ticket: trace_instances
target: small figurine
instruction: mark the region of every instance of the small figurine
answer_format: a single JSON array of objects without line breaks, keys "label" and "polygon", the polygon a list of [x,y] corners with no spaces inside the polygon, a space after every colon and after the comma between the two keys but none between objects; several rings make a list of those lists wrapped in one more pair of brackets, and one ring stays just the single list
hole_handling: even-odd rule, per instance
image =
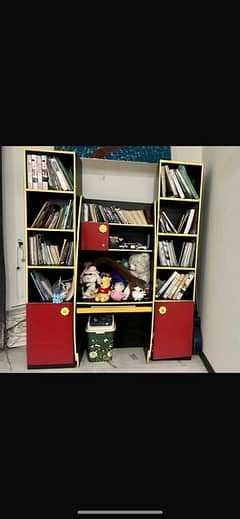
[{"label": "small figurine", "polygon": [[137,285],[133,286],[132,285],[131,292],[131,297],[132,297],[134,301],[142,301],[144,299],[145,295],[145,289]]},{"label": "small figurine", "polygon": [[97,269],[96,266],[91,263],[85,263],[84,265],[84,269],[81,274],[80,277],[80,281],[82,293],[82,298],[85,299],[94,299],[97,292],[98,287],[101,283],[101,278],[100,273]]},{"label": "small figurine", "polygon": [[58,304],[63,302],[64,301],[70,301],[73,296],[73,283],[72,279],[63,281],[60,276],[58,281],[53,285],[53,291],[52,302]]},{"label": "small figurine", "polygon": [[124,279],[118,272],[114,271],[113,273],[112,271],[112,280],[111,295],[111,299],[115,301],[123,301],[127,300],[130,294],[130,291],[129,287],[128,282],[124,280]]},{"label": "small figurine", "polygon": [[118,248],[119,248],[122,243],[124,242],[124,238],[117,235],[111,236],[110,234],[109,238],[111,246],[111,247]]},{"label": "small figurine", "polygon": [[109,300],[111,292],[110,285],[111,287],[111,278],[110,274],[106,273],[101,273],[101,281],[100,286],[97,290],[97,292],[95,296],[95,301],[100,302],[106,302]]}]

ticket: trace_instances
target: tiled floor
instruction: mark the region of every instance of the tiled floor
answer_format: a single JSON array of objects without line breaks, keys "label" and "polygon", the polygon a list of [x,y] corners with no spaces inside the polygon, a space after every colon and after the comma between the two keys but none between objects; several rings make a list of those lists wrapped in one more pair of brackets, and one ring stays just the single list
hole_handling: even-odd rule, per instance
[{"label": "tiled floor", "polygon": [[79,367],[70,368],[40,369],[28,369],[26,363],[26,347],[19,347],[15,348],[9,348],[5,351],[0,351],[0,373],[47,373],[51,372],[56,373],[114,373],[118,372],[125,373],[198,373],[208,373],[198,354],[193,356],[191,360],[184,360],[152,361],[148,364],[146,364],[144,353],[142,348],[121,348],[113,350],[113,354],[112,361],[106,362],[89,362],[85,352]]}]

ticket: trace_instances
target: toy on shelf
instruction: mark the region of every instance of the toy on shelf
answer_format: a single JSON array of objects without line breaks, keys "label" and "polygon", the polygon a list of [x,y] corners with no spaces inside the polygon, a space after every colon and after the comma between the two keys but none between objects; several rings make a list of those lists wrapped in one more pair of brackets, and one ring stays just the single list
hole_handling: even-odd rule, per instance
[{"label": "toy on shelf", "polygon": [[88,262],[84,264],[84,268],[80,276],[80,281],[82,294],[82,298],[85,299],[94,299],[102,280],[100,274],[101,273],[97,270],[96,266],[91,263]]},{"label": "toy on shelf", "polygon": [[111,287],[110,289],[112,279],[109,273],[101,273],[101,283],[99,288],[98,286],[97,292],[95,296],[95,301],[100,302],[105,302],[109,301],[111,292]]},{"label": "toy on shelf", "polygon": [[130,294],[130,290],[129,286],[127,282],[118,272],[114,271],[113,270],[112,274],[111,299],[114,301],[126,301],[128,298]]},{"label": "toy on shelf", "polygon": [[131,273],[139,279],[145,281],[146,287],[149,287],[150,279],[150,257],[149,253],[137,253],[135,254],[131,254],[129,257],[129,265],[128,267]]},{"label": "toy on shelf", "polygon": [[73,283],[72,279],[66,280],[62,280],[60,276],[57,282],[53,284],[52,291],[53,295],[52,296],[52,302],[57,304],[61,303],[65,301],[69,301],[72,299],[73,295]]},{"label": "toy on shelf", "polygon": [[145,289],[141,287],[136,284],[136,285],[133,284],[131,288],[131,296],[134,301],[138,301],[138,302],[143,300],[145,296]]}]

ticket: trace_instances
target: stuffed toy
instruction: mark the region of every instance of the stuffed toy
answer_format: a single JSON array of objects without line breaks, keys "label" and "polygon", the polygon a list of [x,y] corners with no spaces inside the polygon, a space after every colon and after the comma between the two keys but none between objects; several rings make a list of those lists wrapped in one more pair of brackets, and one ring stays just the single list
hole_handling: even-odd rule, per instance
[{"label": "stuffed toy", "polygon": [[82,294],[82,298],[85,299],[94,299],[97,292],[97,288],[100,286],[101,282],[101,277],[99,272],[96,267],[96,266],[89,262],[84,264],[84,269],[81,274],[80,277],[80,281]]},{"label": "stuffed toy", "polygon": [[131,288],[131,296],[134,301],[142,301],[144,299],[145,295],[145,290],[143,288],[133,284],[133,286]]},{"label": "stuffed toy", "polygon": [[95,296],[95,301],[100,302],[107,302],[110,298],[111,290],[110,285],[111,287],[111,282],[112,278],[111,278],[110,274],[106,273],[102,273],[101,276],[101,282],[100,286],[97,290],[97,292]]},{"label": "stuffed toy", "polygon": [[139,279],[141,279],[145,281],[146,287],[149,287],[150,279],[150,257],[149,253],[136,253],[129,256],[129,265],[128,267],[131,273]]},{"label": "stuffed toy", "polygon": [[124,279],[118,272],[113,271],[111,275],[112,275],[111,297],[112,300],[117,301],[126,301],[130,295],[130,291],[128,283]]}]

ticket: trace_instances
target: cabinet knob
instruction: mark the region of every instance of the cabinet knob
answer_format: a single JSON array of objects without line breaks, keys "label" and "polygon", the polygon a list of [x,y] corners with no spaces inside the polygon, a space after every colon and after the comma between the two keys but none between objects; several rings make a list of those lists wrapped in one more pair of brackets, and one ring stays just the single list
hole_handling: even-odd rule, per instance
[{"label": "cabinet knob", "polygon": [[69,308],[65,307],[63,307],[60,312],[61,312],[61,315],[65,317],[66,316],[68,316],[70,312]]},{"label": "cabinet knob", "polygon": [[160,314],[163,315],[167,312],[167,310],[165,306],[160,306],[159,311]]},{"label": "cabinet knob", "polygon": [[104,224],[103,224],[99,226],[99,231],[102,233],[106,233],[108,229],[108,227]]}]

